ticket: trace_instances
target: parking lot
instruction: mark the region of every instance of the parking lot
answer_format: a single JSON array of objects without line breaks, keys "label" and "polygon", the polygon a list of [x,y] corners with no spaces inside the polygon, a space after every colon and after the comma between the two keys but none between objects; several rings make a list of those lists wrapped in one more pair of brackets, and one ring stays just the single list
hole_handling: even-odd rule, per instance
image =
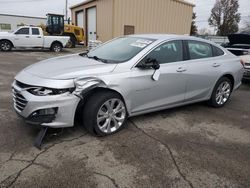
[{"label": "parking lot", "polygon": [[206,187],[250,187],[250,83],[244,83],[232,96],[230,101],[224,108],[216,109],[209,107],[204,103],[196,104],[149,114],[129,119],[126,128],[117,134],[107,137],[99,138],[89,135],[81,125],[62,130],[50,131],[41,150],[36,149],[33,145],[38,130],[26,124],[17,116],[12,107],[11,86],[14,77],[21,69],[38,61],[52,57],[80,52],[81,48],[67,49],[58,54],[39,50],[35,51],[26,51],[18,50],[7,53],[0,52],[0,181],[0,187],[106,187],[120,187]]}]

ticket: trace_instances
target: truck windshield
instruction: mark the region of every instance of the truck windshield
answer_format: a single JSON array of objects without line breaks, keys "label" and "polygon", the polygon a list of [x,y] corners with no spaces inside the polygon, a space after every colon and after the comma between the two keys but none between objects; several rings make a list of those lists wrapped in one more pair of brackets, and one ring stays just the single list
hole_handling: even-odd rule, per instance
[{"label": "truck windshield", "polygon": [[141,51],[153,42],[156,41],[153,39],[149,39],[133,37],[123,37],[116,39],[109,42],[89,52],[87,55],[90,58],[92,58],[104,60],[103,62],[108,63],[118,63],[125,62],[129,60],[135,56]]}]

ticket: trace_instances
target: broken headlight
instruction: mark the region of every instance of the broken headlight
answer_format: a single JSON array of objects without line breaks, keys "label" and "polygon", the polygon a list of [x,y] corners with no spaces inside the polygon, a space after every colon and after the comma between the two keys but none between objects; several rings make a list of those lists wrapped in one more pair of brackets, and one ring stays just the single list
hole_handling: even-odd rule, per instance
[{"label": "broken headlight", "polygon": [[72,92],[74,89],[75,88],[67,89],[54,89],[48,88],[41,87],[37,88],[33,88],[26,90],[29,92],[34,95],[39,96],[45,96],[58,95],[63,94],[68,92]]}]

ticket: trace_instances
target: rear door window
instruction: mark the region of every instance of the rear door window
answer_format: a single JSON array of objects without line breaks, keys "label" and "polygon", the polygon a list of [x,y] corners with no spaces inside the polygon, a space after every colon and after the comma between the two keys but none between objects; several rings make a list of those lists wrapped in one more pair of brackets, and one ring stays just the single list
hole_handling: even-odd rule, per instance
[{"label": "rear door window", "polygon": [[32,35],[40,35],[39,29],[37,28],[32,28]]},{"label": "rear door window", "polygon": [[213,57],[213,53],[211,45],[207,43],[198,41],[188,41],[188,48],[190,56],[191,61],[193,59],[197,59],[208,58]]}]

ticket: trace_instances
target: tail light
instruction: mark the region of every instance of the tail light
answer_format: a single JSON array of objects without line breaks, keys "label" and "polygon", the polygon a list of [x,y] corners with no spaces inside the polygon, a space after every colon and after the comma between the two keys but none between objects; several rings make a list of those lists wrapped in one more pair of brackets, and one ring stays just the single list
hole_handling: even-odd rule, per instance
[{"label": "tail light", "polygon": [[245,67],[245,63],[242,59],[240,62],[241,63],[243,67]]}]

